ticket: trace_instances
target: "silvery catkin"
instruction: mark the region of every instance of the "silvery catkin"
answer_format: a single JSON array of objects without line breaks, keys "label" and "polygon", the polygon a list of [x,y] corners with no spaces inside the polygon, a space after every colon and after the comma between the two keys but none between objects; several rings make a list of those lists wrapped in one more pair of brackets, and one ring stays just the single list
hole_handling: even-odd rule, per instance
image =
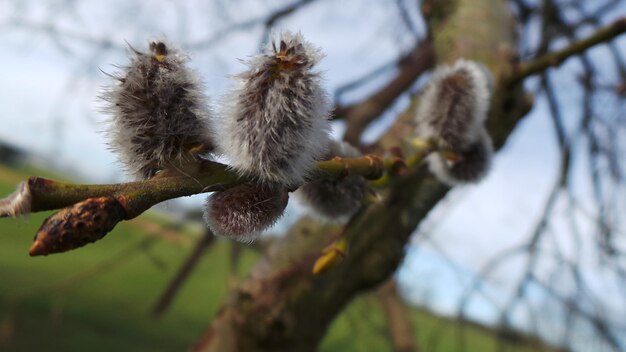
[{"label": "silvery catkin", "polygon": [[221,191],[212,193],[208,198],[205,205],[204,218],[207,225],[216,235],[228,237],[241,242],[249,243],[254,241],[260,232],[272,226],[282,215],[288,203],[288,192],[283,189],[264,185],[258,185],[246,183]]},{"label": "silvery catkin", "polygon": [[419,138],[426,140],[433,139],[437,140],[440,148],[456,154],[459,160],[448,160],[440,153],[435,153],[427,157],[430,169],[441,181],[450,185],[461,183],[476,182],[483,178],[489,169],[492,157],[492,147],[491,140],[485,129],[484,125],[487,115],[492,92],[492,79],[488,70],[481,65],[472,61],[460,59],[453,66],[441,66],[436,69],[422,95],[416,113],[416,133]]},{"label": "silvery catkin", "polygon": [[159,41],[150,43],[148,54],[131,48],[130,64],[121,68],[121,72],[113,76],[118,81],[102,97],[109,103],[108,110],[113,116],[109,129],[110,145],[128,171],[140,179],[150,178],[159,170],[169,168],[177,168],[186,162],[193,159],[196,154],[211,151],[213,147],[212,137],[208,123],[209,111],[197,74],[186,67],[188,58],[177,49],[166,43]]},{"label": "silvery catkin", "polygon": [[320,73],[312,70],[322,57],[319,50],[302,38],[301,34],[282,32],[277,41],[273,41],[264,53],[256,56],[247,61],[249,69],[235,76],[238,84],[227,97],[216,125],[218,132],[216,136],[219,149],[230,161],[230,166],[241,174],[254,178],[261,183],[277,183],[287,187],[300,186],[315,165],[315,160],[324,154],[328,142],[330,105],[326,93],[322,87]]}]

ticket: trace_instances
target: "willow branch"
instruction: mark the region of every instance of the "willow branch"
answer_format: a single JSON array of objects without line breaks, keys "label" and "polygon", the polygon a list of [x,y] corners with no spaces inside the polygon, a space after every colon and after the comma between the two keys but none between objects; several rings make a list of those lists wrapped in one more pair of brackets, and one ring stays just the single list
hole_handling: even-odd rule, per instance
[{"label": "willow branch", "polygon": [[598,30],[593,34],[583,39],[573,42],[563,49],[551,52],[519,65],[514,71],[509,79],[511,83],[516,83],[530,76],[541,72],[552,66],[557,66],[570,57],[579,54],[596,45],[604,43],[626,32],[626,17],[622,17],[611,24]]},{"label": "willow branch", "polygon": [[[223,164],[207,161],[201,161],[185,168],[188,173],[166,170],[154,177],[144,181],[104,185],[83,185],[60,182],[38,177],[32,177],[19,185],[17,191],[8,197],[0,200],[0,217],[15,216],[34,212],[64,208],[45,220],[39,230],[29,252],[31,256],[63,252],[74,249],[99,240],[112,230],[120,221],[134,218],[156,204],[171,199],[206,192],[222,190],[246,182],[255,182],[251,179],[239,176]],[[395,159],[385,163],[381,158],[371,155],[367,155],[360,158],[346,159],[337,157],[331,160],[318,162],[313,179],[335,178],[339,179],[351,175],[359,175],[369,179],[379,179],[387,168],[394,174],[398,165]]]},{"label": "willow branch", "polygon": [[[207,192],[222,190],[250,180],[239,176],[223,164],[203,160],[198,166],[198,171],[188,175],[181,174],[158,176],[147,180],[115,184],[75,184],[61,182],[39,177],[32,177],[20,184],[17,191],[5,199],[0,200],[0,217],[16,216],[24,213],[58,209],[71,205],[90,198],[111,197],[118,201],[122,206],[125,212],[124,220],[132,219],[158,203],[171,199]],[[335,158],[331,160],[319,162],[314,178],[340,178],[349,175],[360,175],[369,179],[376,179],[382,176],[385,165],[382,159],[372,155],[367,155],[360,158],[349,159]]]}]

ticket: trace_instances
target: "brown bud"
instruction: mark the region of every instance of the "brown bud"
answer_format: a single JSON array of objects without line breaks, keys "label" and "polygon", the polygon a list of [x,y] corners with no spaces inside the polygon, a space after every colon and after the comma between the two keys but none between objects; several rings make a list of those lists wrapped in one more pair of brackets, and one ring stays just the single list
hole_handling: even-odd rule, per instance
[{"label": "brown bud", "polygon": [[117,223],[125,218],[125,212],[121,204],[114,197],[101,197],[99,198],[90,198],[63,209],[46,219],[36,235],[29,252],[30,256],[45,255],[68,251],[96,241],[102,238],[115,227]]}]

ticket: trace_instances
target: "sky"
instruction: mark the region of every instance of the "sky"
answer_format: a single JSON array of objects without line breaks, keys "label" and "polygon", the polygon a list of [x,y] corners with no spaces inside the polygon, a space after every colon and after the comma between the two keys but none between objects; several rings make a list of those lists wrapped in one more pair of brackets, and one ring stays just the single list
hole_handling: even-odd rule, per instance
[{"label": "sky", "polygon": [[[125,42],[142,49],[149,38],[165,36],[189,50],[192,68],[200,73],[213,104],[218,104],[231,85],[228,76],[245,69],[239,60],[257,52],[263,31],[259,25],[225,35],[220,31],[230,23],[244,23],[261,15],[282,1],[244,1],[237,11],[230,9],[225,1],[208,2],[186,1],[181,7],[172,1],[156,1],[143,4],[121,1],[101,2],[79,2],[72,11],[63,10],[62,1],[43,3],[25,1],[20,5],[0,2],[0,47],[4,49],[0,59],[0,139],[33,152],[39,162],[70,172],[81,182],[116,182],[127,180],[113,154],[108,150],[105,137],[108,116],[102,112],[103,103],[97,98],[103,87],[113,83],[103,72],[116,72],[115,64],[126,63]],[[442,314],[455,315],[459,299],[474,277],[495,254],[523,243],[528,238],[556,180],[559,155],[545,97],[537,96],[533,109],[519,125],[497,156],[489,176],[479,184],[455,188],[431,213],[407,249],[407,259],[397,274],[404,294],[412,303],[425,305]],[[346,0],[341,2],[321,1],[279,23],[279,28],[299,31],[328,54],[319,67],[324,74],[326,87],[331,90],[358,77],[409,49],[414,38],[406,34],[398,23],[395,10],[384,0],[369,1]],[[616,320],[626,315],[626,306],[610,276],[589,249],[595,245],[587,235],[580,254],[569,244],[571,235],[566,215],[571,211],[563,200],[556,206],[556,220],[549,226],[555,242],[560,240],[567,260],[583,260],[593,295],[600,298]],[[484,284],[490,299],[501,305],[507,301],[525,263],[524,257],[513,257]],[[565,116],[577,116],[580,93],[574,87],[579,65],[568,60],[555,76]],[[408,97],[403,97],[374,125],[365,132],[365,140],[374,140],[408,104]],[[467,308],[471,317],[493,324],[499,317],[490,300],[477,299]],[[392,75],[391,70],[345,97],[345,102],[359,99],[383,84]],[[575,176],[575,192],[583,203],[593,196],[586,178]],[[291,204],[284,222],[278,225],[284,227],[305,211],[299,204]],[[544,323],[553,330],[555,342],[561,337],[557,324],[549,319]],[[582,158],[575,161],[576,175],[585,173],[586,161]],[[600,47],[590,52],[600,60],[607,55],[606,47]],[[203,197],[197,196],[183,203],[187,206],[198,206]],[[423,20],[416,15],[410,19],[418,30],[423,29]],[[542,262],[547,278],[554,263]],[[615,72],[609,67],[600,67],[604,75],[610,77]],[[514,317],[523,325],[528,318],[521,312]],[[626,53],[626,37],[615,42]],[[340,136],[344,126],[335,123],[334,134]],[[536,293],[536,301],[551,303],[544,295]],[[62,40],[50,40],[52,31],[60,33]],[[532,91],[538,83],[530,79],[526,87]],[[421,79],[414,87],[415,92],[425,80]],[[584,229],[588,224],[581,220],[579,225]],[[568,128],[575,128],[572,117]],[[620,102],[606,102],[607,106]]]}]

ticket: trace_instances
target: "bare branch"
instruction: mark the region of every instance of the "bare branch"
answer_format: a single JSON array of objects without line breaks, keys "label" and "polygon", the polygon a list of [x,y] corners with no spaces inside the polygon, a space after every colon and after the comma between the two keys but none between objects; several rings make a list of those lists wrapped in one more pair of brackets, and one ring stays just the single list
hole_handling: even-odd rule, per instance
[{"label": "bare branch", "polygon": [[247,30],[259,25],[264,25],[266,33],[277,21],[291,14],[300,8],[316,0],[301,0],[286,6],[271,13],[268,17],[256,18],[238,23],[232,25],[215,33],[210,37],[197,42],[189,43],[187,47],[195,49],[206,49],[220,42],[226,36],[235,32]]},{"label": "bare branch", "polygon": [[206,252],[212,245],[215,239],[214,233],[207,229],[179,270],[171,280],[153,308],[152,313],[155,318],[160,318],[167,310],[170,306],[173,300],[186,280],[197,265],[199,261]]},{"label": "bare branch", "polygon": [[395,77],[385,86],[368,98],[358,104],[341,109],[335,112],[337,116],[345,116],[347,123],[347,129],[344,135],[344,140],[354,145],[358,145],[362,133],[369,124],[377,118],[402,94],[416,81],[419,76],[434,64],[434,50],[432,42],[428,41],[424,41],[415,48],[407,61],[402,62]]},{"label": "bare branch", "polygon": [[394,352],[419,352],[414,336],[413,327],[408,312],[408,308],[399,295],[394,279],[392,278],[385,283],[378,289],[377,294],[380,303],[386,320]]},{"label": "bare branch", "polygon": [[557,66],[570,57],[579,54],[596,45],[604,43],[626,32],[626,18],[620,18],[613,23],[600,29],[593,34],[585,38],[575,42],[560,50],[551,52],[519,65],[511,74],[509,81],[513,83],[518,82],[529,76],[539,73],[550,67]]}]

